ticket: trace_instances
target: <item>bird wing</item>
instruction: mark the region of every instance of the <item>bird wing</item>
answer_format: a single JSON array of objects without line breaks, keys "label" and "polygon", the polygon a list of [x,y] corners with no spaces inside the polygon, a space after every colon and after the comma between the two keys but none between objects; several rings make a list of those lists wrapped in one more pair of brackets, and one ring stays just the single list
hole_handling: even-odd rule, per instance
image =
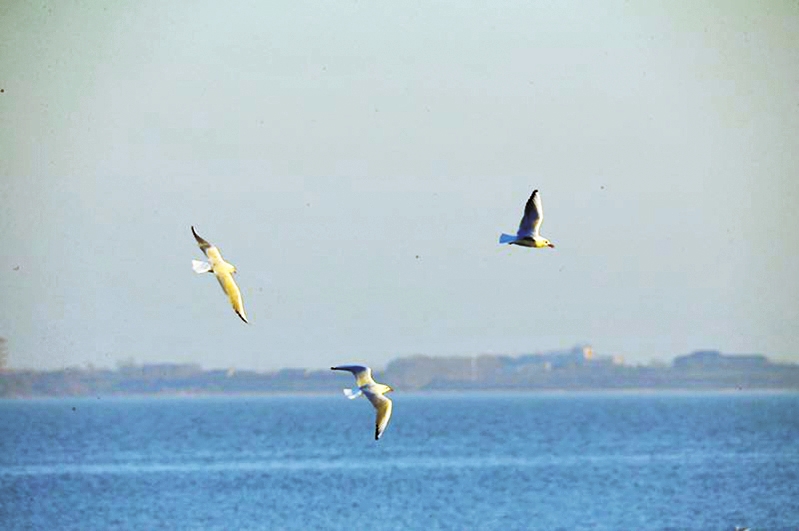
[{"label": "bird wing", "polygon": [[191,226],[191,231],[201,250],[207,255],[207,250],[213,246],[197,234],[193,226]]},{"label": "bird wing", "polygon": [[192,226],[192,232],[200,248],[209,259],[212,265],[216,264],[223,261],[221,254],[218,248],[208,242],[198,235]]},{"label": "bird wing", "polygon": [[228,297],[231,304],[234,310],[241,319],[246,323],[248,323],[244,310],[241,293],[233,277],[231,272],[226,272],[222,273],[217,273],[216,276],[223,290]]},{"label": "bird wing", "polygon": [[538,190],[534,190],[527,202],[525,206],[524,214],[518,229],[517,236],[521,238],[524,237],[538,236],[540,227],[543,220],[543,211],[540,197]]},{"label": "bird wing", "polygon": [[393,405],[391,400],[383,395],[367,389],[363,391],[365,395],[376,409],[375,440],[379,440],[386,428],[389,422],[392,413]]},{"label": "bird wing", "polygon": [[356,386],[361,387],[375,383],[372,377],[371,369],[369,367],[358,365],[343,365],[341,366],[331,367],[331,370],[347,371],[352,373],[356,380]]}]

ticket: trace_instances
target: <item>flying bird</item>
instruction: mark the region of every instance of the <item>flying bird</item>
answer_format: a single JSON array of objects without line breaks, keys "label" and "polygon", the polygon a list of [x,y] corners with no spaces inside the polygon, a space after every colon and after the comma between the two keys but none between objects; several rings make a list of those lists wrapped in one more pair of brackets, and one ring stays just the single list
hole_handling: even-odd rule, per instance
[{"label": "flying bird", "polygon": [[246,323],[248,322],[244,309],[241,293],[233,277],[236,272],[236,267],[225,261],[222,257],[219,249],[200,237],[192,225],[191,230],[200,248],[210,262],[205,262],[196,260],[192,260],[192,267],[195,272],[199,274],[209,272],[213,272],[223,290],[227,296],[236,314]]},{"label": "flying bird", "polygon": [[350,372],[355,376],[357,388],[353,389],[348,388],[343,390],[344,394],[350,399],[354,399],[363,394],[369,400],[376,410],[375,435],[375,440],[379,440],[388,425],[392,412],[392,401],[383,395],[394,390],[390,386],[375,382],[372,377],[371,368],[358,365],[341,365],[343,366],[331,367],[331,370],[346,371]]},{"label": "flying bird", "polygon": [[546,247],[556,247],[547,239],[542,237],[539,232],[543,219],[543,211],[540,197],[538,190],[534,190],[527,202],[525,206],[524,214],[522,218],[516,236],[503,233],[500,236],[499,243],[539,248]]}]

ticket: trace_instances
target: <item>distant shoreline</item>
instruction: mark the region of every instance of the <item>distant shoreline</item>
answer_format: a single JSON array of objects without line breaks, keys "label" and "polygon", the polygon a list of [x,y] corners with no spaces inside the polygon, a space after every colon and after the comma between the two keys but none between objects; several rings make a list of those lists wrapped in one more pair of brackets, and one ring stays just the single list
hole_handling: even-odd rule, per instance
[{"label": "distant shoreline", "polygon": [[[761,354],[729,355],[714,351],[699,351],[675,358],[670,366],[628,366],[618,357],[596,355],[589,346],[578,346],[569,350],[518,356],[492,355],[449,357],[414,356],[395,359],[382,370],[375,370],[376,376],[401,392],[445,394],[490,393],[578,394],[583,393],[628,394],[765,391],[799,391],[799,365],[774,363]],[[163,396],[191,397],[198,396],[310,396],[335,394],[352,382],[328,369],[289,368],[271,372],[257,372],[233,368],[206,370],[196,364],[159,363],[138,365],[130,363],[113,370],[89,368],[70,368],[58,371],[0,371],[0,397],[26,398],[32,397]]]},{"label": "distant shoreline", "polygon": [[[394,397],[434,397],[438,398],[480,396],[506,396],[533,395],[543,397],[566,397],[599,395],[604,396],[663,396],[716,395],[784,395],[799,394],[799,388],[664,388],[596,389],[569,389],[480,389],[458,390],[395,390]],[[134,393],[124,394],[120,393],[95,395],[25,395],[0,397],[0,401],[59,401],[78,400],[83,401],[112,400],[167,399],[171,400],[190,399],[218,399],[277,398],[321,398],[326,397],[337,398],[344,395],[339,392],[303,392],[264,391],[243,393],[209,393],[205,392],[189,393]]]}]

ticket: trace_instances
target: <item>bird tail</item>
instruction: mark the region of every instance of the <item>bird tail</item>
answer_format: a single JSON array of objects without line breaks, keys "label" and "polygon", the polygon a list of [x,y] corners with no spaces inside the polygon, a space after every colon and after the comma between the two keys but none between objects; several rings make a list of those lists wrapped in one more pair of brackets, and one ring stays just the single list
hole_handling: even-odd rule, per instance
[{"label": "bird tail", "polygon": [[343,389],[343,392],[346,397],[350,399],[354,399],[361,395],[362,393],[363,392],[359,389],[355,390],[346,388],[348,389]]},{"label": "bird tail", "polygon": [[517,240],[517,238],[515,235],[511,235],[503,233],[502,233],[499,238],[499,242],[500,244],[504,244],[512,242]]},{"label": "bird tail", "polygon": [[196,273],[200,274],[209,272],[213,269],[210,264],[206,262],[196,260],[192,260],[192,268]]}]

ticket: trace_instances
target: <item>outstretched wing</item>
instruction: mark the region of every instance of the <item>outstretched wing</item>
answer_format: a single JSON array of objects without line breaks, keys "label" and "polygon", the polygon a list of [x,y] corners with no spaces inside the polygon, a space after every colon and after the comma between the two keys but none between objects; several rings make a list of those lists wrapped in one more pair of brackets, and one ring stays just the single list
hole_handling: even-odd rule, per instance
[{"label": "outstretched wing", "polygon": [[375,440],[379,440],[386,428],[391,417],[393,406],[392,401],[388,398],[381,394],[374,393],[367,390],[364,393],[376,410],[375,436]]},{"label": "outstretched wing", "polygon": [[539,230],[543,220],[543,211],[540,197],[538,190],[534,190],[527,202],[525,206],[524,214],[519,226],[517,237],[521,238],[539,236]]},{"label": "outstretched wing", "polygon": [[191,231],[201,250],[207,255],[207,250],[213,246],[197,234],[193,226],[191,226]]},{"label": "outstretched wing", "polygon": [[226,273],[222,274],[217,274],[217,278],[223,290],[227,296],[234,310],[241,319],[246,323],[248,323],[244,309],[241,293],[231,273]]},{"label": "outstretched wing", "polygon": [[357,365],[343,365],[341,366],[331,367],[331,370],[347,371],[352,373],[356,380],[356,386],[361,387],[366,385],[375,383],[372,377],[371,369],[369,367]]}]

